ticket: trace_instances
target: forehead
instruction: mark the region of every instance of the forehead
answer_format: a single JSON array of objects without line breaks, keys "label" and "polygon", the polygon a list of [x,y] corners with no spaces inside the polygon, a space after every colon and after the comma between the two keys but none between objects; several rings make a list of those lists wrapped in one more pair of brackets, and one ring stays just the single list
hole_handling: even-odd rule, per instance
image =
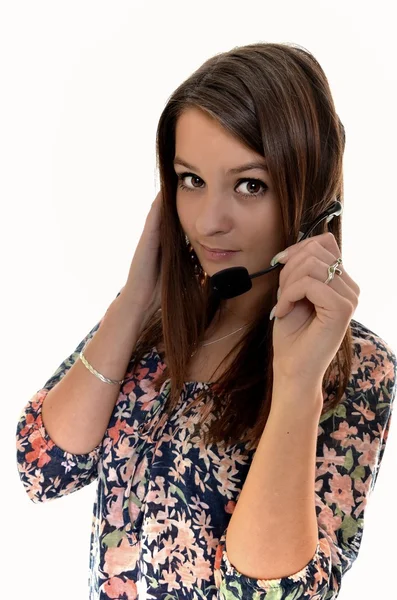
[{"label": "forehead", "polygon": [[184,110],[177,120],[176,125],[176,145],[191,145],[198,142],[215,143],[221,141],[227,142],[235,144],[241,143],[223,127],[220,122],[202,109],[193,107],[190,107]]},{"label": "forehead", "polygon": [[203,110],[189,107],[179,117],[176,124],[175,151],[174,164],[176,160],[188,168],[203,166],[210,168],[216,166],[231,174],[241,171],[241,166],[249,163],[256,164],[258,168],[266,169],[266,159],[248,147],[228,131],[214,118]]}]

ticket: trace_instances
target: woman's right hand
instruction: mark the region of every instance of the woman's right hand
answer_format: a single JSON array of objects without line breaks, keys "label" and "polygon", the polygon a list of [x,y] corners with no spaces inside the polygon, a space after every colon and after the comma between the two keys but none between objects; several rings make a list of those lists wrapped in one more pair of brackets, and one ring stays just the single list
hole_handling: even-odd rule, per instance
[{"label": "woman's right hand", "polygon": [[160,216],[161,204],[163,200],[161,188],[153,202],[146,218],[144,228],[134,254],[131,264],[126,284],[122,289],[120,296],[123,296],[127,302],[141,310],[147,319],[145,321],[157,312],[161,305],[161,271],[160,238],[159,234],[160,228]]}]

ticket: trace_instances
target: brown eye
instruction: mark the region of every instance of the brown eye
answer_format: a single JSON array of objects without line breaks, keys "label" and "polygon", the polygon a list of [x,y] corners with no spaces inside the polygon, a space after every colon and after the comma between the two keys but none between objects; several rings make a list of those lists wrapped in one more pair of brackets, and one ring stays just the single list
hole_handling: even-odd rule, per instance
[{"label": "brown eye", "polygon": [[245,189],[252,191],[252,185],[257,188],[257,186],[262,187],[262,191],[255,192],[255,190],[251,193],[242,193],[240,194],[246,197],[251,196],[259,196],[266,192],[267,186],[263,182],[257,179],[244,179],[239,182],[239,185],[244,184],[248,184],[248,187]]},{"label": "brown eye", "polygon": [[183,173],[179,175],[178,176],[178,180],[179,182],[178,187],[185,190],[190,191],[194,191],[195,188],[196,190],[198,186],[190,187],[186,186],[183,182],[186,177],[191,177],[192,180],[199,180],[201,179],[197,176],[191,173]]}]

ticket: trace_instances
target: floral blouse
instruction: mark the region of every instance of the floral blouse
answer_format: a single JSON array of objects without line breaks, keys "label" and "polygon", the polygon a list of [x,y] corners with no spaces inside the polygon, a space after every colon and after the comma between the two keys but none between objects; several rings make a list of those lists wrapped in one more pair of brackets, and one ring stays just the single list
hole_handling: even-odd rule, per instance
[{"label": "floral blouse", "polygon": [[353,319],[354,358],[351,379],[340,405],[324,414],[319,420],[315,484],[319,542],[311,561],[298,572],[285,577],[269,580],[251,578],[238,571],[229,561],[226,544],[226,531],[256,450],[247,451],[243,443],[227,446],[219,444],[204,445],[194,426],[204,406],[200,404],[182,416],[184,409],[209,382],[186,382],[176,408],[168,419],[163,409],[169,390],[169,378],[157,394],[151,384],[165,367],[155,347],[145,355],[133,374],[135,364],[132,356],[106,431],[100,444],[87,454],[71,454],[55,444],[46,430],[41,413],[42,404],[47,394],[74,364],[86,341],[93,337],[100,325],[99,321],[24,408],[19,419],[16,435],[18,471],[28,497],[35,503],[49,501],[74,492],[96,480],[97,492],[93,508],[89,562],[89,600],[207,599],[218,600],[331,600],[337,598],[343,576],[357,558],[363,533],[365,508],[375,484],[387,441],[396,389],[397,358],[385,341]]}]

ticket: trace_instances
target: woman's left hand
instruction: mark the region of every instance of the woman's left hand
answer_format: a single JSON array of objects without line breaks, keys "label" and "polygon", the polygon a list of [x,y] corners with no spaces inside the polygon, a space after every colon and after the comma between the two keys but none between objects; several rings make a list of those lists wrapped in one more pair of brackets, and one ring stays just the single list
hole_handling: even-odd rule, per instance
[{"label": "woman's left hand", "polygon": [[324,283],[328,276],[328,267],[336,262],[341,254],[333,233],[327,232],[299,242],[287,248],[287,256],[277,261],[286,265],[281,269],[279,281],[279,297],[274,313],[276,317],[273,329],[273,364],[275,377],[307,386],[320,386],[326,370],[338,351],[358,302],[360,289],[356,282],[348,275],[342,262],[338,267],[342,272],[342,276],[335,272],[334,278],[327,284]]}]

